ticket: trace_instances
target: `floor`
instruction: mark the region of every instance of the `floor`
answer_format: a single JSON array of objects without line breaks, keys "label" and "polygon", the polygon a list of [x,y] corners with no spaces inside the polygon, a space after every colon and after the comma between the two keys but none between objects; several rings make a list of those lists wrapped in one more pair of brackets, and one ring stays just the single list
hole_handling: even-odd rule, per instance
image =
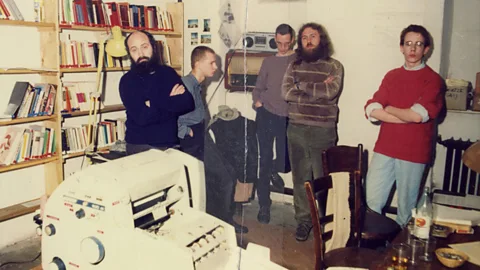
[{"label": "floor", "polygon": [[[258,211],[258,205],[255,200],[244,206],[242,211],[236,215],[235,219],[249,228],[248,234],[238,235],[237,234],[239,245],[245,248],[250,242],[265,246],[270,248],[270,259],[288,269],[295,270],[313,269],[314,262],[313,257],[314,251],[312,234],[306,242],[297,242],[294,237],[296,224],[294,218],[294,212],[293,205],[289,203],[284,203],[274,202],[271,211],[271,220],[270,224],[266,225],[258,223],[256,218]],[[39,255],[40,249],[40,238],[34,238],[16,244],[7,248],[0,250],[0,270],[27,269],[31,269],[41,264],[40,257],[36,258],[33,262],[6,264],[8,262],[17,262],[30,261]]]}]

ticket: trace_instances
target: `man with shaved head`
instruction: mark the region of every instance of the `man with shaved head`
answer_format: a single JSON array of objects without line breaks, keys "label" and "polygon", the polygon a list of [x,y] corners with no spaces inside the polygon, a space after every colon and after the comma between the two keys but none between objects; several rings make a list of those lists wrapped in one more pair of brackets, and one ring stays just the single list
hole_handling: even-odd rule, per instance
[{"label": "man with shaved head", "polygon": [[173,68],[160,64],[155,39],[151,34],[145,31],[135,31],[128,36],[125,41],[125,46],[131,62],[131,69],[120,79],[120,95],[126,110],[127,119],[126,124],[126,132],[127,154],[134,154],[154,148],[163,150],[174,147],[178,147],[179,141],[177,135],[177,121],[179,116],[192,111],[195,107],[193,98],[189,91],[185,91],[181,78]]}]

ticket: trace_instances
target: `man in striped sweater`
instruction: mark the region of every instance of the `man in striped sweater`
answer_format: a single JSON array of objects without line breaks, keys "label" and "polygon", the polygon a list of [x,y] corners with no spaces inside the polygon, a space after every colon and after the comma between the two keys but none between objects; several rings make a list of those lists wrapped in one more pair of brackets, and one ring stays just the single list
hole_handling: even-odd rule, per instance
[{"label": "man in striped sweater", "polygon": [[[308,203],[303,182],[323,176],[321,152],[335,145],[337,141],[337,133],[336,128],[338,116],[338,109],[337,102],[341,91],[343,76],[343,67],[341,63],[331,57],[333,50],[329,39],[323,27],[315,23],[307,23],[300,28],[297,41],[296,60],[289,65],[283,80],[282,95],[288,103],[288,109],[289,125],[287,129],[288,146],[294,187],[294,195],[295,217],[298,224],[296,232],[296,240],[301,241],[307,240],[312,226]],[[323,197],[323,205],[320,205],[321,215],[325,213],[326,193]]]}]

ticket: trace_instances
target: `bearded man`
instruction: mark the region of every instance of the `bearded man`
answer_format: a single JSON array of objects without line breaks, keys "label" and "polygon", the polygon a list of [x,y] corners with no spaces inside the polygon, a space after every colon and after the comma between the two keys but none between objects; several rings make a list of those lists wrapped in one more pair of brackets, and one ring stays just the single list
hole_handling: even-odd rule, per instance
[{"label": "bearded man", "polygon": [[[294,189],[295,218],[297,222],[296,237],[297,241],[304,241],[308,239],[312,226],[309,208],[304,186],[304,182],[323,176],[322,161],[322,152],[336,144],[337,138],[338,107],[337,102],[341,91],[343,76],[343,67],[341,63],[331,57],[333,50],[326,32],[321,25],[314,23],[307,23],[300,28],[297,40],[296,59],[289,65],[283,79],[282,90],[282,96],[288,103],[288,110],[289,124],[287,130],[288,149],[291,167]],[[321,194],[322,202],[320,206],[320,215],[325,215],[326,194]]]},{"label": "bearded man", "polygon": [[126,109],[127,120],[126,125],[126,145],[128,155],[137,153],[154,148],[163,150],[174,147],[178,147],[179,141],[177,134],[177,122],[179,116],[194,110],[195,106],[193,98],[190,92],[186,91],[180,77],[173,68],[160,64],[155,38],[147,31],[134,31],[125,40],[125,46],[131,62],[131,69],[121,78],[119,87],[121,99]]}]

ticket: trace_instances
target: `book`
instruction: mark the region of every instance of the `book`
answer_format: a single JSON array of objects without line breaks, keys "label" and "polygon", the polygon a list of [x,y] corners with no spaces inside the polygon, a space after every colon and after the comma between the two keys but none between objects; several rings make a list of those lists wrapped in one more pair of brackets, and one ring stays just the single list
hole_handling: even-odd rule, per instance
[{"label": "book", "polygon": [[27,82],[17,81],[15,84],[13,89],[6,109],[3,113],[3,115],[0,115],[0,118],[6,119],[11,118],[9,119],[15,118],[17,112],[24,98],[25,94],[27,90],[30,86],[29,82]]}]

